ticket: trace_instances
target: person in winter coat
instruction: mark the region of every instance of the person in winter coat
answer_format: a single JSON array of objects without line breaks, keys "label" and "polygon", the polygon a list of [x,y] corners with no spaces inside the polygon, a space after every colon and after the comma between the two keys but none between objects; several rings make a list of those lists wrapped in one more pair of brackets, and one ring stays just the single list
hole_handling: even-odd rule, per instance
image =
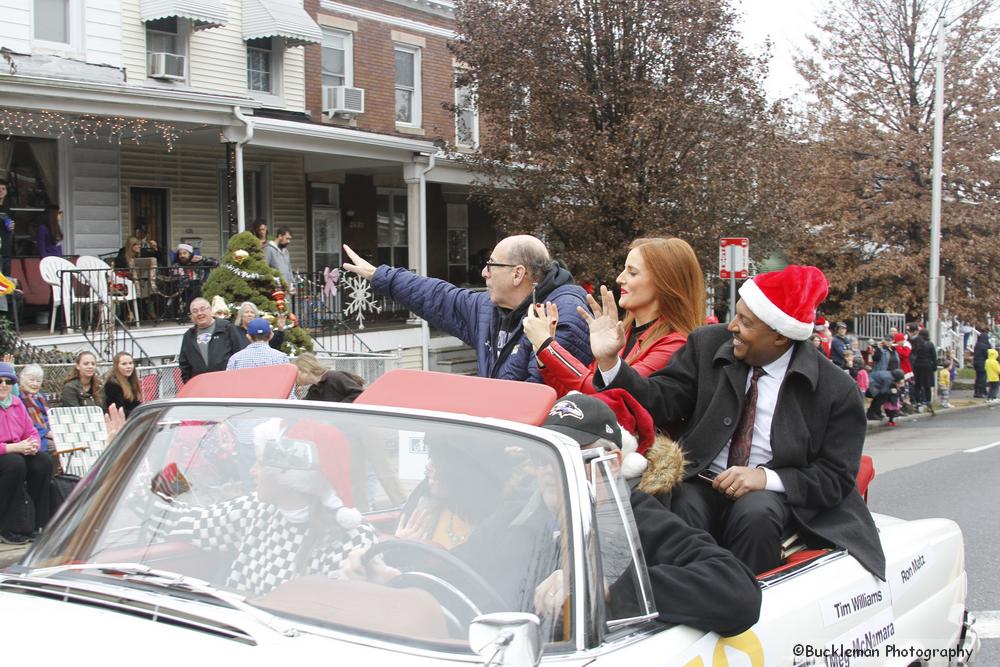
[{"label": "person in winter coat", "polygon": [[238,328],[225,319],[212,317],[210,302],[200,297],[193,300],[189,306],[193,325],[183,336],[178,360],[182,381],[187,382],[193,377],[202,373],[226,370],[229,359],[234,353],[243,349],[248,343],[247,338],[241,334]]},{"label": "person in winter coat", "polygon": [[864,404],[853,380],[809,343],[817,306],[827,297],[829,282],[817,267],[791,265],[780,271],[760,274],[744,283],[730,324],[702,327],[694,331],[666,368],[645,379],[616,357],[623,336],[614,311],[589,320],[592,348],[601,373],[595,376],[595,386],[625,389],[649,411],[659,429],[676,433],[689,463],[683,481],[671,494],[671,509],[694,526],[707,530],[755,572],[767,571],[781,564],[781,542],[792,530],[848,550],[866,570],[885,581],[885,558],[872,517],[855,484],[866,431]]},{"label": "person in winter coat", "polygon": [[77,355],[74,369],[65,379],[61,395],[61,407],[101,406],[102,388],[100,378],[96,375],[97,359],[93,353],[85,351]]},{"label": "person in winter coat", "polygon": [[837,366],[845,370],[849,370],[850,366],[845,362],[845,352],[851,348],[849,340],[847,338],[847,325],[843,322],[837,322],[835,326],[835,332],[830,341],[830,360]]},{"label": "person in winter coat", "polygon": [[543,243],[533,236],[510,236],[498,242],[482,271],[487,287],[486,292],[462,289],[442,280],[419,276],[406,269],[372,265],[344,244],[344,249],[350,261],[344,263],[343,268],[371,281],[374,292],[394,299],[428,321],[430,325],[454,335],[476,351],[479,376],[511,380],[541,382],[542,378],[530,343],[523,331],[522,322],[531,303],[552,302],[561,314],[554,337],[570,354],[584,364],[589,364],[592,358],[586,324],[577,312],[577,307],[586,308],[586,293],[575,282],[571,274],[551,259]]},{"label": "person in winter coat", "polygon": [[871,361],[872,371],[889,370],[893,370],[899,368],[899,358],[893,346],[893,337],[887,334],[875,347],[871,355]]},{"label": "person in winter coat", "polygon": [[998,351],[990,348],[987,352],[987,359],[984,365],[988,387],[988,403],[994,403],[1000,402],[1000,362],[998,362]]},{"label": "person in winter coat", "polygon": [[985,365],[987,358],[987,351],[992,348],[987,326],[983,324],[976,327],[979,332],[974,348],[973,359],[973,364],[975,371],[974,397],[979,398],[987,398],[987,380],[986,376]]},{"label": "person in winter coat", "polygon": [[[26,409],[20,398],[11,393],[18,380],[13,367],[8,363],[0,362],[0,543],[22,545],[45,525],[50,517],[50,485],[53,468],[52,458],[45,452],[40,450],[39,438]],[[21,490],[26,486],[29,497],[34,505],[35,525],[17,525],[18,513],[10,511],[14,503],[22,501]]]},{"label": "person in winter coat", "polygon": [[[239,329],[242,335],[246,336],[248,323],[254,319],[261,317],[260,309],[252,302],[246,301],[241,304],[237,313],[235,320],[236,325]],[[273,328],[273,336],[269,342],[269,346],[276,350],[281,350],[285,339],[284,329],[286,324],[287,318],[284,312],[279,312],[275,320],[275,324]]]},{"label": "person in winter coat", "polygon": [[142,403],[142,394],[136,371],[134,358],[128,353],[123,351],[116,354],[113,359],[112,368],[105,377],[103,406],[106,411],[113,404],[122,408],[126,419],[133,410]]},{"label": "person in winter coat", "polygon": [[[629,480],[631,491],[629,500],[635,519],[660,621],[687,625],[729,636],[745,631],[759,619],[761,595],[753,572],[730,551],[719,546],[707,532],[686,523],[653,495],[668,493],[683,475],[683,455],[675,444],[668,440],[647,451],[651,459],[648,468],[640,477]],[[615,397],[603,393],[593,396],[572,393],[556,402],[543,426],[569,436],[580,445],[581,452],[597,448],[616,456],[618,474],[622,471],[622,446],[627,434],[619,420],[623,411],[639,410],[643,413],[637,420],[653,421],[641,406],[622,408]],[[636,608],[635,585],[627,572],[616,581],[607,581],[608,612],[610,619],[630,615],[627,610]],[[535,589],[536,612],[553,614],[561,611],[566,593],[564,576],[558,570]]]},{"label": "person in winter coat", "polygon": [[[696,256],[690,245],[678,238],[644,238],[632,242],[623,272],[616,279],[622,290],[618,305],[626,311],[624,323],[627,341],[620,354],[624,361],[644,377],[666,366],[674,352],[684,344],[691,331],[700,326],[704,311],[705,292],[703,274]],[[559,313],[556,305],[536,304],[536,308],[530,308],[523,324],[525,334],[532,344],[543,380],[560,395],[575,391],[591,394],[596,392],[592,381],[597,364],[583,365],[552,337],[558,325]],[[602,292],[606,307],[615,308],[613,296],[604,288]],[[588,295],[591,310],[598,313],[601,307]]]},{"label": "person in winter coat", "polygon": [[931,340],[928,329],[920,329],[912,343],[914,348],[911,357],[911,361],[914,374],[914,398],[917,405],[926,406],[933,412],[932,397],[932,391],[935,379],[934,372],[937,366],[937,349]]},{"label": "person in winter coat", "polygon": [[58,205],[52,204],[45,207],[45,222],[38,227],[38,255],[42,257],[53,256],[62,256],[61,242],[64,236],[61,230],[62,211]]},{"label": "person in winter coat", "polygon": [[868,395],[873,399],[867,411],[867,419],[873,421],[881,421],[883,415],[882,408],[889,401],[897,397],[897,384],[904,379],[903,373],[899,368],[892,371],[882,370],[870,373]]},{"label": "person in winter coat", "polygon": [[352,403],[364,390],[364,379],[350,373],[325,368],[317,359],[313,353],[306,352],[298,356],[294,362],[298,370],[296,384],[302,387],[309,387],[303,400],[309,400]]}]

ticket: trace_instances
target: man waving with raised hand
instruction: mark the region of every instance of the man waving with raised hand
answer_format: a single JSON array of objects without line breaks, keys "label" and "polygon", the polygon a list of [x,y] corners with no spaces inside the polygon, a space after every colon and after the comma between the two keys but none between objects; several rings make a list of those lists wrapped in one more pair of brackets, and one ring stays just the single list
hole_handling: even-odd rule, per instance
[{"label": "man waving with raised hand", "polygon": [[571,316],[560,319],[553,336],[559,343],[586,364],[591,360],[586,323],[575,311],[586,306],[584,290],[578,286],[570,273],[551,259],[545,245],[534,236],[520,235],[505,238],[497,244],[481,271],[487,287],[486,292],[459,288],[443,280],[419,276],[406,269],[371,265],[345,244],[344,249],[351,261],[343,263],[343,268],[371,281],[374,292],[394,299],[436,327],[456,336],[476,351],[479,377],[542,382],[531,344],[524,335],[522,321],[532,303],[550,302]]}]

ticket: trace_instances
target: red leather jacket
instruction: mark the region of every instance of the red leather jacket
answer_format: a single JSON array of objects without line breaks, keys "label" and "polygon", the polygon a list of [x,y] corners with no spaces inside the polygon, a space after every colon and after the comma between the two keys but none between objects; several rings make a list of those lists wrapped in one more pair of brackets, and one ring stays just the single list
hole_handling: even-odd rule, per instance
[{"label": "red leather jacket", "polygon": [[[543,381],[556,390],[559,397],[573,390],[588,394],[597,393],[592,381],[597,368],[596,360],[586,367],[569,353],[556,341],[553,341],[536,356]],[[642,344],[655,327],[651,327],[646,332],[642,333],[624,362],[637,371],[641,376],[646,377],[665,367],[676,350],[685,344],[686,336],[679,333],[670,333],[657,339],[645,350],[641,350]]]}]

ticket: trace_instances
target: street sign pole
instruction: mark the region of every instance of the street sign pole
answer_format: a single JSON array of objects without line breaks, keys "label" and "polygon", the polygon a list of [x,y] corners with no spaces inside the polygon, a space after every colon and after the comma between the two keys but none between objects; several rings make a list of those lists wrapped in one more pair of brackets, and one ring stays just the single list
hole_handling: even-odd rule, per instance
[{"label": "street sign pole", "polygon": [[[736,288],[736,283],[735,272],[731,272],[730,285],[729,312],[729,321],[731,321],[735,318]],[[734,250],[731,246],[728,250],[731,259]]]},{"label": "street sign pole", "polygon": [[741,236],[736,238],[720,238],[719,243],[720,252],[719,257],[720,264],[719,277],[724,280],[729,279],[729,321],[735,317],[735,307],[737,295],[736,283],[737,279],[747,279],[749,275],[748,267],[749,251],[749,239]]}]

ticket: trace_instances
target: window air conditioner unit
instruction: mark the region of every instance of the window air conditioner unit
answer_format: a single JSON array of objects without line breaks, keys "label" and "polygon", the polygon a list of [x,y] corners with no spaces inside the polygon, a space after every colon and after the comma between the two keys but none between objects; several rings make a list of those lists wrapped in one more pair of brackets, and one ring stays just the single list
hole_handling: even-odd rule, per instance
[{"label": "window air conditioner unit", "polygon": [[148,54],[148,76],[152,78],[172,80],[183,80],[185,77],[185,56],[164,52],[157,52]]},{"label": "window air conditioner unit", "polygon": [[323,111],[328,115],[352,115],[364,113],[364,89],[344,86],[329,86],[323,88]]}]

